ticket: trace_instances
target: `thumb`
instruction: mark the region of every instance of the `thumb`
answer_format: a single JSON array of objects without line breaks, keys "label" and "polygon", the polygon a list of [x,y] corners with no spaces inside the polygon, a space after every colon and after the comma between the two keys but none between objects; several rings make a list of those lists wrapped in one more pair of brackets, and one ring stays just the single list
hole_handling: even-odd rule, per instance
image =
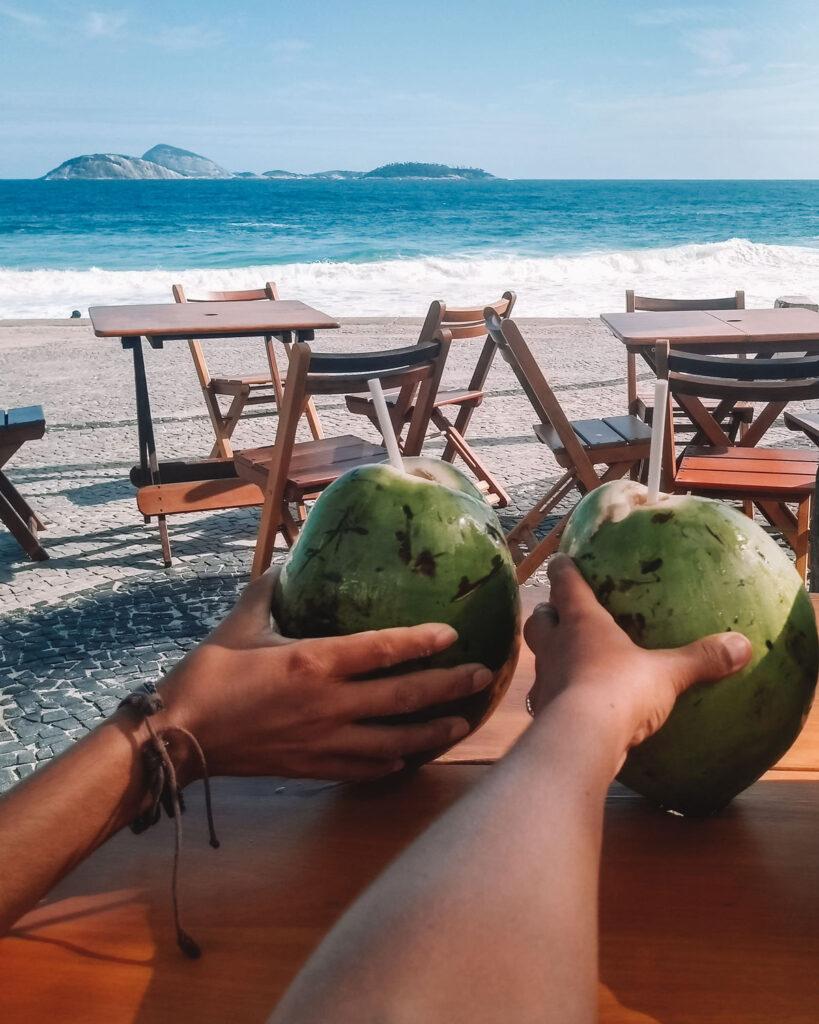
[{"label": "thumb", "polygon": [[234,640],[243,637],[257,639],[271,633],[278,634],[278,629],[272,617],[271,605],[274,591],[280,572],[281,566],[273,566],[248,586],[241,595],[233,609],[214,632],[214,636],[224,640],[230,635]]},{"label": "thumb", "polygon": [[666,652],[671,661],[671,675],[677,696],[696,683],[717,681],[739,671],[748,663],[752,655],[752,647],[750,641],[742,634],[735,632],[726,632],[708,636],[682,647]]}]

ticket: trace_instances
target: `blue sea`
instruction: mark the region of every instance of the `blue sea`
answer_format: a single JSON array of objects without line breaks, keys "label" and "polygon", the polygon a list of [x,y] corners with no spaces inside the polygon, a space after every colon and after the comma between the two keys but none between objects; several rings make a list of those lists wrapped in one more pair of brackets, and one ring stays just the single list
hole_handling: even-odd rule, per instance
[{"label": "blue sea", "polygon": [[484,301],[511,287],[518,292],[520,316],[592,315],[623,306],[623,290],[630,286],[649,294],[704,296],[746,289],[750,305],[769,305],[779,293],[819,293],[819,181],[533,181],[500,179],[477,182],[414,180],[318,181],[0,181],[0,317],[61,316],[101,303],[168,300],[172,281],[182,281],[190,293],[209,288],[253,287],[273,278],[284,297],[298,297],[339,316],[421,315],[433,297],[453,304]]}]

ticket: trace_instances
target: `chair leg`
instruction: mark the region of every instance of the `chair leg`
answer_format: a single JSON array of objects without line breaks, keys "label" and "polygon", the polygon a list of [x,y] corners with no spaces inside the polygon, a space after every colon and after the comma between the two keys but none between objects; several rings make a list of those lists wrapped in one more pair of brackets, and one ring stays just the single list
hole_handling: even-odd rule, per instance
[{"label": "chair leg", "polygon": [[324,438],[323,428],[313,399],[309,397],[305,407],[305,415],[312,435],[314,440],[320,440]]},{"label": "chair leg", "polygon": [[168,569],[172,564],[172,558],[167,519],[165,515],[158,515],[157,520],[164,565]]},{"label": "chair leg", "polygon": [[[747,499],[742,501],[742,511],[749,519],[754,520],[754,504],[752,500]],[[740,441],[746,436],[749,428],[749,424],[740,420],[738,423],[738,434]],[[732,431],[732,440],[736,440],[737,431]]]},{"label": "chair leg", "polygon": [[[558,524],[546,537],[538,541],[534,531],[557,505],[576,485],[576,479],[572,473],[565,473],[507,535],[506,540],[516,564],[519,584],[524,582],[555,549],[557,541],[562,531],[562,524]],[[554,534],[554,545],[550,545],[549,540]]]},{"label": "chair leg", "polygon": [[220,411],[221,422],[217,434],[217,439],[211,451],[210,457],[233,458],[233,450],[230,439],[237,425],[249,397],[250,389],[246,388],[232,398],[229,408],[223,416]]},{"label": "chair leg", "polygon": [[529,578],[543,563],[548,557],[556,551],[563,531],[572,513],[568,512],[559,522],[541,541],[534,546],[516,566],[516,574],[518,585],[525,583]]},{"label": "chair leg", "polygon": [[0,471],[0,492],[8,501],[36,537],[37,533],[46,529],[45,525],[28,503],[2,471]]},{"label": "chair leg", "polygon": [[807,583],[809,561],[811,506],[812,502],[810,494],[799,503],[797,511],[797,528],[794,548],[796,559],[796,569],[804,583]]},{"label": "chair leg", "polygon": [[23,519],[4,493],[0,493],[0,521],[6,525],[19,544],[32,560],[39,561],[47,560],[49,556],[38,540],[36,534]]},{"label": "chair leg", "polygon": [[443,432],[447,443],[444,455],[451,451],[451,458],[443,460],[452,462],[456,453],[477,479],[485,483],[490,494],[496,498],[496,507],[501,508],[507,507],[510,502],[509,496],[502,486],[492,475],[488,468],[481,462],[465,439],[439,410],[435,410],[431,418],[434,424]]}]

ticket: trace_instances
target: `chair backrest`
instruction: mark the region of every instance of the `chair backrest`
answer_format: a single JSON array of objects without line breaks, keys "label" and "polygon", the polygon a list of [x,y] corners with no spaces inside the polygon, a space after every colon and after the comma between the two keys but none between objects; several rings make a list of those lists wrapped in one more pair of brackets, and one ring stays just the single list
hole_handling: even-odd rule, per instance
[{"label": "chair backrest", "polygon": [[[655,365],[658,377],[669,381],[669,392],[685,410],[711,445],[728,446],[732,443],[718,421],[738,402],[766,403],[766,407],[757,417],[744,439],[745,444],[755,444],[790,401],[819,399],[819,356],[802,356],[794,358],[764,358],[742,359],[671,350],[666,340],[655,347]],[[675,462],[672,402],[668,401],[663,450],[663,465],[666,478],[672,473]],[[719,405],[713,414],[701,403],[703,398],[717,400]]]},{"label": "chair backrest", "polygon": [[743,290],[737,290],[733,296],[721,298],[693,299],[668,299],[636,295],[634,290],[626,290],[626,312],[645,311],[680,311],[691,310],[695,311],[745,309],[745,294]]},{"label": "chair backrest", "polygon": [[673,350],[665,342],[657,345],[655,354],[658,376],[667,377],[671,393],[711,399],[766,403],[779,401],[808,400],[819,398],[819,355],[790,358],[759,358],[740,360],[727,356],[716,356]]},{"label": "chair backrest", "polygon": [[600,481],[592,463],[549,384],[515,322],[509,318],[502,320],[490,306],[485,311],[485,325],[492,341],[514,373],[541,423],[552,427],[557,434],[583,487],[593,489]]},{"label": "chair backrest", "polygon": [[175,302],[179,303],[186,302],[250,301],[263,300],[277,300],[279,296],[277,287],[274,282],[267,282],[263,288],[233,291],[217,291],[205,292],[195,296],[188,296],[181,284],[172,284],[172,291]]},{"label": "chair backrest", "polygon": [[[451,341],[458,341],[481,337],[486,340],[477,362],[468,386],[469,390],[478,390],[482,388],[494,356],[495,346],[488,334],[485,319],[485,309],[492,309],[496,316],[502,320],[509,318],[517,297],[513,291],[505,291],[500,299],[488,306],[448,309],[444,302],[436,299],[431,303],[419,334],[419,342],[424,342],[438,336],[442,329],[446,330]],[[392,412],[396,424],[401,424],[415,397],[415,387],[406,387],[401,390],[395,401]]]}]

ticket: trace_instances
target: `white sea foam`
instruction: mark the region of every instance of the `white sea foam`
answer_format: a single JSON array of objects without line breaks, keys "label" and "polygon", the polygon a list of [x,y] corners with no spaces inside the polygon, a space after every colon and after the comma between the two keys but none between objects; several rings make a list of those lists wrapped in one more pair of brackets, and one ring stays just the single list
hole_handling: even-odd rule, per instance
[{"label": "white sea foam", "polygon": [[819,297],[819,248],[758,244],[740,238],[723,242],[641,250],[590,253],[539,258],[507,255],[394,259],[376,262],[318,262],[206,270],[163,270],[111,271],[95,268],[84,271],[43,269],[28,271],[0,269],[0,318],[68,316],[74,308],[86,315],[89,305],[169,301],[171,282],[181,281],[189,292],[254,287],[267,280],[276,280],[283,297],[297,297],[337,316],[421,316],[432,298],[442,298],[451,306],[490,299],[510,288],[518,292],[518,316],[588,316],[623,308],[624,290],[633,286],[644,293],[680,297],[700,297],[732,294],[736,288],[745,288],[748,306],[770,306],[777,295],[803,293]]}]

